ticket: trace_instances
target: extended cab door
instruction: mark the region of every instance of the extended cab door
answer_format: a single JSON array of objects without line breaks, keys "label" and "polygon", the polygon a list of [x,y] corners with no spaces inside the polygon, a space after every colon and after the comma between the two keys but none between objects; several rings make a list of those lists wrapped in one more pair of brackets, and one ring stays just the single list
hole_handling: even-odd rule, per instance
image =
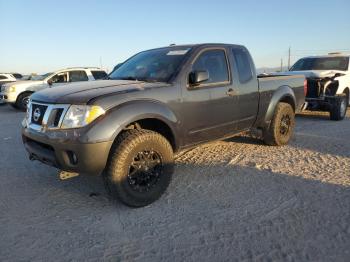
[{"label": "extended cab door", "polygon": [[[226,48],[205,48],[193,59],[191,68],[188,74],[188,84],[183,93],[184,106],[183,111],[186,114],[184,120],[187,131],[187,144],[193,144],[222,137],[237,132],[237,128],[236,123],[239,119],[238,96],[236,96],[234,83],[232,81],[230,66]],[[209,79],[193,86],[190,81],[191,77],[196,72],[208,72]]]},{"label": "extended cab door", "polygon": [[238,128],[242,130],[252,127],[256,119],[258,111],[259,103],[259,93],[258,82],[255,71],[255,66],[251,57],[248,51],[245,47],[241,46],[233,46],[231,49],[232,69],[231,67],[236,92],[239,97],[237,110],[239,111],[239,119]]}]

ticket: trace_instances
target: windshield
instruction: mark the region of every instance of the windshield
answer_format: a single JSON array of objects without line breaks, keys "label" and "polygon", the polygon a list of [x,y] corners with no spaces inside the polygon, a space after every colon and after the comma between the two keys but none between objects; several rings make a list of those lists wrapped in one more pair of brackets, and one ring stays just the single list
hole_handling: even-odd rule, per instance
[{"label": "windshield", "polygon": [[52,74],[51,72],[49,73],[48,73],[41,75],[31,76],[31,77],[30,79],[35,81],[39,81],[43,80],[48,76]]},{"label": "windshield", "polygon": [[178,48],[171,47],[173,48],[165,48],[147,51],[142,52],[134,56],[125,62],[118,68],[109,75],[109,79],[120,80],[134,80],[156,82],[168,82],[171,78],[177,71],[180,65],[184,59],[190,48],[184,48],[176,47]]},{"label": "windshield", "polygon": [[315,70],[337,70],[344,71],[348,70],[349,61],[349,57],[326,57],[322,58],[305,58],[298,60],[290,70],[291,71],[296,71]]}]

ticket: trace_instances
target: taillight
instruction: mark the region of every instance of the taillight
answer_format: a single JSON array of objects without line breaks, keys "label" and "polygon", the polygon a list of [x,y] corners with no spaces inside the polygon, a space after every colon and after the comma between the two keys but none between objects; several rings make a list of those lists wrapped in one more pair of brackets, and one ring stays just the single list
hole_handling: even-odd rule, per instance
[{"label": "taillight", "polygon": [[307,93],[307,81],[305,78],[304,83],[304,94],[306,97]]}]

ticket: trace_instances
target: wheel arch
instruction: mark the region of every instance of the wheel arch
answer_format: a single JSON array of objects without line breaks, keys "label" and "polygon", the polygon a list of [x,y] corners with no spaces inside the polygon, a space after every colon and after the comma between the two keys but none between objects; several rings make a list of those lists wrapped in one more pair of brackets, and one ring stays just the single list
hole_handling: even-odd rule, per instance
[{"label": "wheel arch", "polygon": [[17,95],[16,102],[20,96],[26,93],[30,94],[30,95],[34,93],[34,91],[26,90],[25,90],[21,92]]},{"label": "wheel arch", "polygon": [[156,132],[160,134],[168,140],[172,147],[175,152],[177,148],[177,144],[175,139],[175,135],[172,129],[168,123],[162,119],[158,118],[160,117],[152,116],[154,117],[146,118],[141,118],[130,123],[126,125],[124,129],[117,135],[117,137],[120,135],[123,130],[132,129],[144,129]]},{"label": "wheel arch", "polygon": [[273,94],[268,107],[265,117],[265,123],[269,123],[272,119],[274,115],[275,110],[278,103],[283,102],[290,104],[295,112],[296,110],[296,100],[294,92],[291,87],[284,85],[285,86],[280,86]]},{"label": "wheel arch", "polygon": [[162,135],[167,139],[175,151],[179,148],[178,135],[178,129],[177,127],[178,121],[176,116],[168,106],[162,103],[154,101],[131,101],[120,105],[107,111],[106,115],[102,117],[96,123],[87,133],[87,134],[83,139],[87,142],[87,140],[98,141],[115,141],[116,139],[124,130],[136,128],[142,128],[160,133]]}]

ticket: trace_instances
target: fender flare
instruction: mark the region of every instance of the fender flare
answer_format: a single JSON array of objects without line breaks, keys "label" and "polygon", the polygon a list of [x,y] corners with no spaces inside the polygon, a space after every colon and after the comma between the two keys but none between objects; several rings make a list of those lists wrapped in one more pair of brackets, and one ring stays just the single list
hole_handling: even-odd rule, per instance
[{"label": "fender flare", "polygon": [[178,119],[168,106],[160,102],[151,100],[135,100],[121,104],[107,111],[105,115],[98,119],[94,125],[89,129],[84,137],[82,142],[89,143],[93,142],[114,141],[118,134],[130,124],[139,120],[146,119],[156,119],[165,123],[170,129],[173,134],[175,140],[176,140],[178,131],[176,127],[178,123]]},{"label": "fender flare", "polygon": [[282,101],[290,102],[295,112],[296,106],[296,100],[294,92],[289,86],[285,85],[282,85],[284,86],[280,86],[277,90],[275,90],[270,101],[265,117],[265,123],[270,123],[274,115],[275,109],[278,103]]}]

